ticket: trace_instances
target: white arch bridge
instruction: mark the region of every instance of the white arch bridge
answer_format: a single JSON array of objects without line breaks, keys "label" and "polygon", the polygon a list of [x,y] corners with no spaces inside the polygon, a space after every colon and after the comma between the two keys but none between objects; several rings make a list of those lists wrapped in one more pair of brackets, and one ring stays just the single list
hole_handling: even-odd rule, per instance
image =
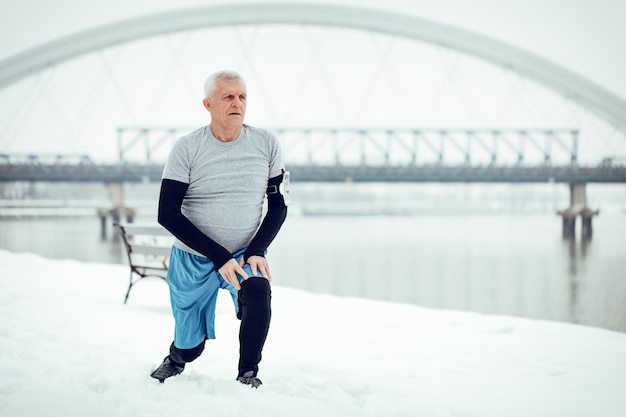
[{"label": "white arch bridge", "polygon": [[[289,167],[295,180],[308,181],[515,182],[559,182],[572,184],[572,204],[584,201],[584,194],[573,189],[589,182],[626,182],[626,169],[622,162],[609,158],[593,166],[581,166],[578,145],[579,132],[575,129],[452,129],[308,128],[274,129],[283,142]],[[285,24],[330,26],[376,32],[445,47],[485,60],[544,86],[595,115],[622,133],[626,133],[626,100],[568,69],[534,54],[478,34],[412,16],[354,7],[320,4],[257,3],[214,6],[176,11],[118,22],[54,40],[0,61],[0,89],[76,57],[113,46],[161,34],[232,25]],[[177,128],[125,128],[120,130],[118,138],[120,157],[116,163],[101,163],[83,155],[66,155],[4,154],[0,156],[0,181],[101,181],[112,183],[160,179],[162,164],[154,154],[180,132]],[[146,145],[139,160],[133,159],[137,143]]]},{"label": "white arch bridge", "polygon": [[555,63],[513,46],[475,33],[412,16],[356,7],[321,4],[258,3],[214,6],[170,12],[127,20],[89,30],[49,42],[0,61],[0,89],[47,68],[84,54],[118,44],[166,33],[186,31],[198,28],[248,24],[303,24],[341,27],[379,32],[445,46],[477,57],[509,69],[577,102],[620,130],[626,133],[626,100],[585,78]]},{"label": "white arch bridge", "polygon": [[[289,24],[334,26],[382,33],[443,46],[471,55],[505,68],[542,85],[584,108],[626,135],[626,101],[617,95],[563,67],[526,51],[493,39],[457,28],[411,16],[356,7],[314,4],[256,3],[213,6],[175,11],[117,22],[54,40],[0,61],[0,90],[27,77],[65,62],[73,58],[115,45],[167,33],[187,31],[194,29],[236,25]],[[502,141],[502,147],[509,146],[504,135],[494,135],[494,139]],[[518,164],[526,157],[522,155],[509,163]],[[480,135],[469,142],[481,145]],[[0,141],[14,141],[7,133]],[[553,157],[544,151],[544,163]],[[566,161],[570,164],[577,164],[581,158]],[[369,133],[351,137],[373,137]],[[464,164],[471,153],[466,152]],[[473,129],[469,136],[481,129]],[[377,129],[360,129],[372,132]],[[427,145],[428,141],[421,139],[422,143]],[[362,146],[354,142],[353,147]],[[532,143],[532,137],[525,142]],[[493,166],[493,158],[488,162]],[[444,128],[445,133],[451,130]]]}]

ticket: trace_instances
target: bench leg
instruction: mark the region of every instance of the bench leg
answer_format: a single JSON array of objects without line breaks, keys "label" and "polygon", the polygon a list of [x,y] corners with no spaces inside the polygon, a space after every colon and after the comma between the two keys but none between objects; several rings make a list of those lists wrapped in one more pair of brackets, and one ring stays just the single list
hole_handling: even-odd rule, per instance
[{"label": "bench leg", "polygon": [[130,292],[133,285],[133,279],[132,281],[133,276],[132,275],[133,273],[131,272],[129,280],[129,284],[124,300],[124,304],[126,304],[129,297]]}]

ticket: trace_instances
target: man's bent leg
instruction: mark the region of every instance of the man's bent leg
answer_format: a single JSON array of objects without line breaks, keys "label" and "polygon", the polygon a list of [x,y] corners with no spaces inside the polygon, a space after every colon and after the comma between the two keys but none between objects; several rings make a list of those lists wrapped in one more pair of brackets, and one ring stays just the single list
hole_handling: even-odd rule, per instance
[{"label": "man's bent leg", "polygon": [[152,372],[151,377],[159,380],[159,382],[163,383],[165,379],[180,374],[184,369],[186,362],[191,362],[201,355],[205,346],[205,341],[193,348],[187,349],[179,349],[172,343],[170,347],[170,354],[165,358],[160,366]]},{"label": "man's bent leg", "polygon": [[187,349],[181,349],[176,347],[173,341],[170,347],[170,357],[175,363],[182,364],[191,362],[199,357],[203,351],[205,347],[205,341],[202,341],[199,345],[193,348]]},{"label": "man's bent leg", "polygon": [[241,289],[238,294],[238,300],[239,308],[238,317],[241,318],[241,323],[239,336],[240,344],[240,349],[239,370],[238,379],[256,377],[258,370],[258,365],[261,360],[262,350],[268,333],[271,316],[271,291],[269,281],[261,277],[251,277],[241,283]]}]

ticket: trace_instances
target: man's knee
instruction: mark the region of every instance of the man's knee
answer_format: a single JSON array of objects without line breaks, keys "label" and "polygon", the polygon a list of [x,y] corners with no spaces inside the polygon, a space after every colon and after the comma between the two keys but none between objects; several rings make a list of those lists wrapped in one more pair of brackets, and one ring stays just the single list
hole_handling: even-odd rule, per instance
[{"label": "man's knee", "polygon": [[241,320],[244,315],[244,310],[246,310],[246,314],[251,314],[258,317],[261,316],[267,316],[267,320],[269,318],[271,307],[271,289],[269,281],[267,279],[260,277],[252,277],[242,282],[241,287],[238,293],[238,304],[239,310],[237,315]]},{"label": "man's knee", "polygon": [[182,349],[178,348],[172,343],[170,347],[170,356],[175,362],[180,363],[184,363],[191,362],[197,358],[201,355],[205,347],[205,340],[197,346],[192,348],[186,349]]},{"label": "man's knee", "polygon": [[243,282],[241,285],[241,291],[243,291],[245,295],[265,295],[269,296],[271,292],[269,280],[265,278],[261,277],[251,277]]}]

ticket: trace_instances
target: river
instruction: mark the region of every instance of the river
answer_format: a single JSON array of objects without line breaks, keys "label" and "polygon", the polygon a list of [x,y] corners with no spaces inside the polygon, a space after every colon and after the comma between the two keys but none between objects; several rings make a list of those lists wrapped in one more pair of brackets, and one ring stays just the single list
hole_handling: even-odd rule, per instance
[{"label": "river", "polygon": [[[564,240],[561,236],[561,222],[551,207],[526,210],[479,210],[468,203],[465,210],[448,210],[440,200],[438,208],[407,213],[402,204],[385,205],[385,210],[376,209],[377,205],[347,204],[342,205],[340,201],[355,201],[353,196],[349,199],[321,199],[315,204],[306,204],[306,211],[296,204],[268,253],[275,284],[346,297],[361,297],[415,304],[425,307],[473,311],[488,314],[520,316],[535,319],[564,321],[626,332],[626,214],[621,203],[602,210],[593,223],[594,234],[592,240]],[[9,216],[0,219],[0,248],[17,252],[33,252],[49,258],[68,258],[89,262],[126,263],[123,249],[109,224],[106,237],[101,236],[100,224],[95,215],[63,215],[47,212],[47,215]],[[151,212],[137,218],[137,222],[154,222],[155,215]]]}]

